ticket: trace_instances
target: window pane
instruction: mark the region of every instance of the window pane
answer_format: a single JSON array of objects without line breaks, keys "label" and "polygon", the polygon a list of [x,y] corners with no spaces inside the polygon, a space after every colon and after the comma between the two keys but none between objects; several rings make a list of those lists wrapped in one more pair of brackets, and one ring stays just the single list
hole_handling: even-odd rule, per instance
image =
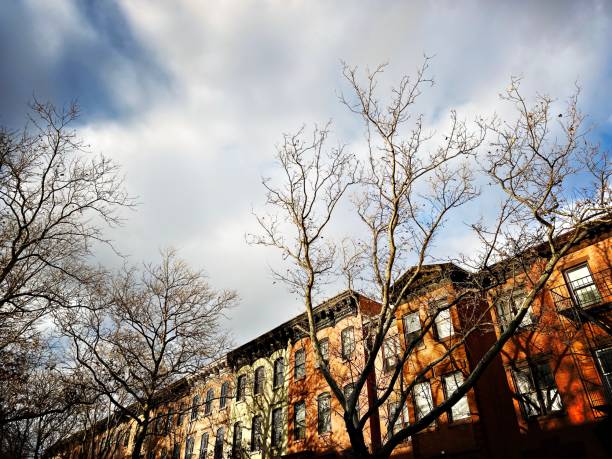
[{"label": "window pane", "polygon": [[236,392],[237,396],[237,401],[242,401],[245,399],[246,385],[246,375],[241,375],[238,377],[237,384],[237,388]]},{"label": "window pane", "polygon": [[294,404],[294,436],[296,440],[300,440],[305,438],[306,424],[306,416],[305,403],[304,401]]},{"label": "window pane", "polygon": [[222,459],[223,457],[224,435],[224,428],[222,427],[217,430],[215,440],[214,455],[214,459]]},{"label": "window pane", "polygon": [[262,394],[263,392],[264,381],[265,377],[264,368],[262,365],[255,370],[254,385],[254,393],[255,395]]},{"label": "window pane", "polygon": [[193,451],[194,444],[194,440],[192,436],[191,436],[186,439],[186,445],[185,450],[184,459],[191,459]]},{"label": "window pane", "polygon": [[195,395],[192,402],[192,406],[191,419],[192,421],[196,419],[197,419],[198,415],[200,399],[199,395]]},{"label": "window pane", "polygon": [[235,459],[241,458],[242,448],[242,427],[240,421],[234,424],[233,440],[232,445],[232,457]]},{"label": "window pane", "polygon": [[403,317],[404,336],[407,347],[420,333],[421,327],[420,320],[418,312],[413,312]]},{"label": "window pane", "polygon": [[214,390],[210,388],[207,392],[206,397],[205,410],[205,414],[207,415],[211,414],[212,410],[212,406],[214,397]]},{"label": "window pane", "polygon": [[319,344],[323,360],[328,364],[329,362],[329,341],[328,337],[323,339],[319,340]]},{"label": "window pane", "polygon": [[207,452],[209,435],[208,433],[203,433],[201,439],[200,446],[199,459],[205,459],[206,457]]},{"label": "window pane", "polygon": [[318,430],[319,434],[329,432],[331,429],[331,399],[329,394],[323,394],[318,397]]},{"label": "window pane", "polygon": [[433,402],[431,390],[429,382],[423,382],[415,385],[414,390],[415,416],[418,421],[420,419],[429,413],[433,408]]},{"label": "window pane", "polygon": [[[470,417],[470,411],[467,396],[463,396],[451,409],[451,421]],[[456,372],[452,374],[444,377],[444,383],[447,397],[450,397],[464,381],[463,376],[461,372]]]},{"label": "window pane", "polygon": [[295,379],[299,379],[305,376],[305,350],[301,349],[296,351],[294,357],[295,362],[294,373]]},{"label": "window pane", "polygon": [[222,385],[221,389],[220,404],[220,408],[225,408],[227,401],[227,397],[229,390],[229,383],[225,381]]},{"label": "window pane", "polygon": [[282,442],[283,427],[283,423],[282,408],[275,408],[272,413],[272,446],[280,446]]},{"label": "window pane", "polygon": [[448,337],[452,335],[454,331],[451,319],[450,309],[443,309],[437,314],[435,321],[437,335],[439,339],[443,339]]},{"label": "window pane", "polygon": [[394,368],[397,364],[399,360],[400,347],[398,335],[393,335],[387,337],[383,343],[383,349],[384,369],[387,370]]},{"label": "window pane", "polygon": [[344,329],[341,333],[342,355],[346,360],[351,357],[354,351],[355,347],[354,329],[352,326]]},{"label": "window pane", "polygon": [[255,416],[252,420],[251,446],[251,451],[257,451],[261,450],[262,440],[262,420],[261,416]]},{"label": "window pane", "polygon": [[278,387],[282,385],[283,385],[284,379],[284,359],[281,357],[277,359],[276,360],[274,364],[274,379],[273,383],[274,387]]}]

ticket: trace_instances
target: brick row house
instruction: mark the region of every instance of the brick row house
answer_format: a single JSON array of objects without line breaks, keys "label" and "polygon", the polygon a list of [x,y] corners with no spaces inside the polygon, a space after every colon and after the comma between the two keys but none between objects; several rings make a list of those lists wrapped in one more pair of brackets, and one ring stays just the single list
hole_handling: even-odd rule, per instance
[{"label": "brick row house", "polygon": [[[417,458],[612,457],[610,410],[612,402],[612,245],[610,226],[598,226],[587,240],[565,256],[514,335],[464,398],[424,430],[395,448],[393,457]],[[304,313],[228,353],[224,358],[202,370],[198,376],[167,389],[143,451],[146,458],[188,459],[255,458],[350,457],[350,444],[339,405],[317,367]],[[508,276],[502,284],[478,297],[461,295],[470,274],[451,264],[426,265],[416,285],[399,303],[395,321],[376,360],[376,369],[357,400],[361,414],[389,387],[389,379],[402,351],[425,327],[429,327],[402,368],[402,379],[395,384],[414,383],[409,397],[402,404],[393,391],[366,424],[364,434],[367,444],[377,447],[392,430],[414,422],[448,397],[462,382],[501,333],[529,287],[529,276]],[[351,391],[356,374],[365,359],[369,321],[378,311],[376,302],[348,290],[314,308],[317,333],[328,368],[346,392]],[[109,457],[128,456],[136,427],[117,419],[94,432],[98,449],[102,438],[112,438],[117,447]],[[67,458],[90,457],[79,433],[48,451],[50,457]],[[470,333],[465,341],[458,339],[473,326],[475,316],[489,325]],[[426,325],[431,310],[439,311],[433,323]],[[496,268],[511,272],[506,262]]]}]

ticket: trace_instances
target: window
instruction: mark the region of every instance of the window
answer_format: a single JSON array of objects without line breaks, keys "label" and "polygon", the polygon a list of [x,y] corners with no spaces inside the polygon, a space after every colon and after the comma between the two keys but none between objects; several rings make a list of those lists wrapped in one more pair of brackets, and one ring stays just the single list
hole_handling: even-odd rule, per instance
[{"label": "window", "polygon": [[386,338],[383,343],[383,358],[384,370],[387,371],[393,369],[399,362],[399,356],[400,348],[399,339],[396,334]]},{"label": "window", "polygon": [[[405,403],[399,413],[401,403],[397,402],[390,402],[388,406],[388,416],[387,427],[388,437],[392,434],[396,433],[400,430],[405,427],[409,424],[409,419],[407,407]],[[397,418],[394,417],[397,415]]]},{"label": "window", "polygon": [[[527,295],[522,290],[517,291],[511,292],[501,296],[497,301],[497,310],[500,317],[500,326],[503,331],[506,328],[510,322],[516,315],[521,307]],[[520,324],[520,327],[525,327],[530,325],[534,322],[532,310],[532,305],[530,305],[526,314],[523,318]]]},{"label": "window", "polygon": [[129,445],[130,435],[130,430],[128,427],[124,432],[123,442],[123,446],[126,447]]},{"label": "window", "polygon": [[413,312],[404,316],[402,320],[403,321],[404,335],[405,341],[407,348],[415,340],[417,339],[421,332],[421,325],[419,316],[419,312]]},{"label": "window", "polygon": [[446,303],[442,303],[437,306],[440,308],[446,308],[439,310],[435,319],[435,332],[437,340],[442,340],[447,338],[453,335],[454,330],[451,317],[451,313],[450,309]]},{"label": "window", "polygon": [[342,357],[347,360],[351,358],[355,349],[354,327],[350,326],[342,330],[341,335]]},{"label": "window", "polygon": [[173,409],[169,409],[168,414],[167,412],[166,422],[164,428],[164,434],[168,434],[173,421],[173,416],[174,412]]},{"label": "window", "polygon": [[[354,383],[350,383],[346,385],[345,385],[343,389],[343,393],[345,398],[347,401],[347,403],[353,392],[355,388],[355,384]],[[357,398],[355,407],[355,411],[358,415],[359,413],[359,396],[357,396]]]},{"label": "window", "polygon": [[207,391],[206,395],[205,410],[205,415],[210,415],[212,411],[212,407],[214,398],[214,388],[213,390],[212,388]]},{"label": "window", "polygon": [[296,380],[305,377],[305,353],[304,349],[300,349],[295,352],[294,357],[295,362],[294,371],[294,376]]},{"label": "window", "polygon": [[541,362],[539,363],[530,363],[522,368],[518,368],[513,371],[517,393],[523,411],[526,417],[530,417],[543,415],[562,410],[562,402],[552,373],[550,367],[547,362]]},{"label": "window", "polygon": [[328,338],[324,338],[319,340],[319,345],[321,353],[323,360],[328,366],[329,362],[329,340]]},{"label": "window", "polygon": [[301,401],[294,405],[294,440],[302,440],[305,438],[306,428],[306,411],[305,402]]},{"label": "window", "polygon": [[168,452],[166,448],[163,448],[160,453],[160,459],[168,459]]},{"label": "window", "polygon": [[186,440],[184,459],[191,459],[192,457],[194,445],[194,440],[193,436],[189,436]]},{"label": "window", "polygon": [[151,451],[148,451],[147,455],[147,459],[154,459],[155,457],[155,451],[153,450],[149,450]]},{"label": "window", "polygon": [[413,396],[415,412],[415,417],[417,421],[424,417],[426,415],[433,409],[433,401],[431,389],[430,385],[428,381],[414,385]]},{"label": "window", "polygon": [[321,434],[326,433],[331,431],[331,398],[328,393],[324,393],[319,396],[317,400],[318,414],[318,433]]},{"label": "window", "polygon": [[242,427],[240,422],[236,422],[234,425],[233,435],[232,450],[232,458],[237,459],[241,458],[242,452]]},{"label": "window", "polygon": [[208,433],[203,433],[201,437],[200,446],[199,459],[205,459],[207,454],[209,435]]},{"label": "window", "polygon": [[222,459],[223,457],[223,453],[224,439],[225,431],[224,427],[220,427],[217,431],[215,439],[214,452],[214,459]]},{"label": "window", "polygon": [[222,384],[221,388],[221,392],[219,404],[220,409],[222,409],[226,407],[228,394],[229,392],[229,381],[228,383],[227,381]]},{"label": "window", "polygon": [[597,350],[596,355],[598,360],[602,375],[602,377],[609,401],[612,405],[612,347],[609,348]]},{"label": "window", "polygon": [[192,402],[191,419],[192,421],[196,419],[197,419],[198,415],[200,399],[199,395],[195,395],[193,398]]},{"label": "window", "polygon": [[175,442],[173,449],[172,459],[179,459],[180,455],[180,444],[176,443]]},{"label": "window", "polygon": [[275,360],[274,364],[273,387],[277,388],[283,385],[284,381],[284,358],[280,357]]},{"label": "window", "polygon": [[275,408],[272,412],[272,434],[271,443],[273,447],[277,447],[281,445],[282,441],[283,431],[283,421],[282,408]]},{"label": "window", "polygon": [[601,297],[587,264],[584,264],[566,271],[565,274],[569,288],[571,292],[573,299],[578,306],[587,306],[601,302]]},{"label": "window", "polygon": [[254,416],[252,420],[251,447],[251,451],[260,451],[262,447],[262,416]]},{"label": "window", "polygon": [[[463,396],[451,409],[449,413],[449,420],[450,422],[461,419],[468,418],[471,416],[470,410],[467,398],[467,396]],[[445,376],[443,378],[444,389],[446,398],[450,397],[464,381],[462,372],[455,372]]]},{"label": "window", "polygon": [[246,375],[239,375],[237,381],[236,397],[237,401],[243,401],[245,400],[246,390]]},{"label": "window", "polygon": [[182,402],[179,406],[179,412],[177,418],[177,426],[179,426],[183,423],[185,412],[185,404],[183,403]]},{"label": "window", "polygon": [[259,366],[255,371],[254,376],[254,384],[253,389],[254,395],[258,395],[263,393],[264,386],[265,374],[264,368],[263,366]]}]

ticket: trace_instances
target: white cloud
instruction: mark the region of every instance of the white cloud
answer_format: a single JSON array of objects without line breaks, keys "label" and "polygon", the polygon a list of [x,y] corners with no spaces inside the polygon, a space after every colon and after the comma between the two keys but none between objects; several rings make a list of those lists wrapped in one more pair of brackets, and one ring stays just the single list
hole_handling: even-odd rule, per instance
[{"label": "white cloud", "polygon": [[[94,151],[103,151],[124,165],[129,188],[143,203],[137,213],[129,215],[128,225],[115,233],[119,248],[138,258],[150,259],[158,247],[175,244],[193,264],[205,267],[215,285],[239,289],[243,304],[233,312],[233,328],[239,341],[258,335],[298,311],[298,302],[271,281],[265,264],[277,262],[274,253],[245,245],[243,235],[255,228],[249,213],[252,204],[263,204],[264,196],[258,177],[275,173],[270,160],[283,132],[296,130],[302,123],[324,122],[333,116],[337,135],[357,149],[363,138],[359,122],[338,103],[335,93],[346,89],[340,75],[340,58],[363,67],[391,61],[380,87],[384,90],[403,73],[414,71],[424,53],[436,55],[431,68],[438,84],[424,95],[419,105],[438,130],[445,127],[451,107],[468,119],[497,110],[497,93],[507,85],[510,75],[522,75],[527,92],[541,90],[565,98],[578,77],[585,88],[583,104],[595,116],[609,117],[605,101],[610,100],[610,86],[601,84],[610,74],[610,7],[604,2],[533,5],[530,1],[494,6],[477,2],[373,2],[223,2],[129,0],[120,5],[133,32],[171,79],[169,83],[147,91],[148,100],[139,91],[139,76],[127,66],[104,69],[118,99],[126,99],[135,109],[127,119],[94,121],[82,131]],[[468,244],[462,241],[441,243],[442,249],[455,250]]]}]

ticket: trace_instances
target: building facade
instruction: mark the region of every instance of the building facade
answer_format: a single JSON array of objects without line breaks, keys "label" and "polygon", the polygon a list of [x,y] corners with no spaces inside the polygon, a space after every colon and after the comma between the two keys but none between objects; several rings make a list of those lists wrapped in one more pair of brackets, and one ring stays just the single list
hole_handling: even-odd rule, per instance
[{"label": "building facade", "polygon": [[[612,458],[610,410],[612,403],[612,243],[610,227],[598,227],[588,239],[565,256],[514,335],[467,394],[427,428],[398,446],[392,456],[400,458],[506,458],[523,457]],[[143,451],[146,458],[178,459],[350,457],[350,441],[344,428],[343,411],[317,367],[304,313],[234,350],[190,380],[181,381],[167,391],[167,401],[161,403]],[[390,388],[390,376],[407,346],[415,346],[395,385],[414,383],[409,396],[402,401],[393,389],[388,401],[380,406],[363,430],[367,445],[380,446],[390,431],[412,423],[446,399],[459,386],[502,332],[529,287],[531,275],[508,276],[506,281],[477,297],[461,296],[468,273],[451,264],[427,265],[417,286],[400,301],[395,321],[376,360],[376,369],[358,397],[359,412],[369,409],[378,395]],[[366,355],[367,330],[371,319],[378,311],[377,303],[348,290],[317,306],[314,311],[317,333],[327,366],[347,394]],[[82,432],[52,449],[48,456],[60,458],[95,457],[126,457],[131,450],[135,427],[126,421],[110,420],[92,430],[90,442],[82,442]],[[472,331],[475,316],[489,325]],[[413,341],[423,330],[422,339]]]}]

